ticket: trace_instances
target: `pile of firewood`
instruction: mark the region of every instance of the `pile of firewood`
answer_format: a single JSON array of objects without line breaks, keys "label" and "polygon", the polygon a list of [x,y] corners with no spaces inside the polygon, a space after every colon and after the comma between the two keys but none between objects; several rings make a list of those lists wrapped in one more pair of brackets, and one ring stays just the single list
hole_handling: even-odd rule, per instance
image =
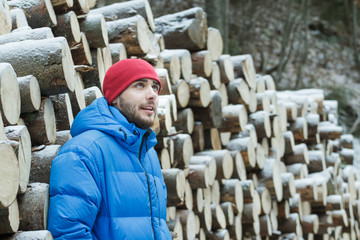
[{"label": "pile of firewood", "polygon": [[51,163],[62,145],[71,138],[69,130],[77,113],[102,95],[101,87],[106,70],[114,63],[122,59],[133,57],[145,59],[154,66],[162,82],[157,122],[153,127],[158,139],[157,149],[168,193],[167,219],[169,228],[176,239],[359,239],[360,189],[359,172],[354,166],[353,135],[345,134],[337,122],[337,102],[324,99],[322,89],[306,89],[295,91],[277,91],[272,76],[256,74],[252,56],[247,54],[234,56],[223,54],[222,38],[219,30],[207,26],[206,13],[199,7],[154,19],[149,3],[145,0],[130,1],[94,9],[97,0],[0,0],[0,140],[0,239],[53,239],[47,230],[48,188]]}]

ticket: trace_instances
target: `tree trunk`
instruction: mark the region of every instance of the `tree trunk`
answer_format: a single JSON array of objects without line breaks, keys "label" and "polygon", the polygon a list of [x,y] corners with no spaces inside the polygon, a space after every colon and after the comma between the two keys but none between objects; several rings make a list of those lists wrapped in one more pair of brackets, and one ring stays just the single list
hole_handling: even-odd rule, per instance
[{"label": "tree trunk", "polygon": [[[51,95],[74,91],[74,67],[69,47],[65,38],[63,37],[57,37],[57,38],[38,40],[30,40],[19,42],[9,43],[4,45],[0,45],[0,61],[9,62],[13,67],[18,76],[34,75],[39,82],[42,95]],[[28,64],[24,64],[25,61]]]},{"label": "tree trunk", "polygon": [[24,231],[39,230],[47,230],[47,223],[49,203],[49,185],[45,183],[30,183],[25,194],[19,195],[18,199],[20,219],[20,225],[19,229]]}]

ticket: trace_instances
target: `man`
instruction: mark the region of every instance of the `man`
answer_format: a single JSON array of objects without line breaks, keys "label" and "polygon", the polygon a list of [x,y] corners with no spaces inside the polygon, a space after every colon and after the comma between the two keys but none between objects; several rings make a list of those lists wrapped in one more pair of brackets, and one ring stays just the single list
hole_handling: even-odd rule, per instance
[{"label": "man", "polygon": [[48,228],[53,235],[55,239],[101,239],[105,240],[136,239],[172,239],[166,223],[166,190],[157,155],[153,147],[157,143],[155,134],[150,128],[154,122],[158,103],[158,94],[161,88],[161,83],[153,67],[145,61],[138,59],[126,59],[118,62],[109,68],[105,76],[103,86],[104,97],[98,99],[84,109],[76,116],[71,129],[72,138],[61,149],[52,164],[50,179],[50,198]]}]

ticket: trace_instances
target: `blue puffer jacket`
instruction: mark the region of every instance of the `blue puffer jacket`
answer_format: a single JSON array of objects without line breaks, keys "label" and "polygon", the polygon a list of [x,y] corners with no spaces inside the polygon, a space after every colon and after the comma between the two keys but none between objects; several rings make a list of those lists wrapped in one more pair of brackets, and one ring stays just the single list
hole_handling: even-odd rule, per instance
[{"label": "blue puffer jacket", "polygon": [[157,155],[153,147],[156,143],[156,137],[154,132],[138,128],[127,120],[116,108],[109,106],[104,98],[99,98],[77,115],[73,123],[71,131],[73,138],[64,145],[52,163],[50,181],[50,198],[48,228],[53,235],[55,239],[100,239],[105,240],[136,239],[171,239],[170,233],[166,223],[166,190]]}]

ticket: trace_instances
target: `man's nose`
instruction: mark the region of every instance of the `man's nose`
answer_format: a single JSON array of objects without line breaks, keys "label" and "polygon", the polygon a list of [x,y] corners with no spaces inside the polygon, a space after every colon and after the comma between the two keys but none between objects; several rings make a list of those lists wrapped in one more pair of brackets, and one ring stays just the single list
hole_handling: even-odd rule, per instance
[{"label": "man's nose", "polygon": [[153,100],[154,98],[155,100],[158,95],[154,90],[152,86],[150,85],[146,88],[147,90],[147,98]]}]

